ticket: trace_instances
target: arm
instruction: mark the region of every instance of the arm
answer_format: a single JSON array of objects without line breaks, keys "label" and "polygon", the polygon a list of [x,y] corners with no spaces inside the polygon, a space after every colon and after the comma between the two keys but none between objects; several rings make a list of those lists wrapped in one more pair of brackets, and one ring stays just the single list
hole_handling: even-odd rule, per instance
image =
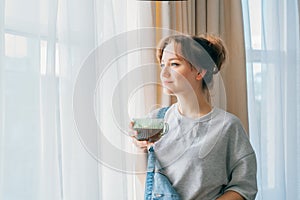
[{"label": "arm", "polygon": [[[254,200],[257,192],[256,175],[256,162],[255,155],[256,154],[252,153],[248,155],[247,155],[242,158],[237,162],[232,170],[229,183],[228,184],[224,189],[224,194],[221,195],[218,200],[243,200],[245,199],[250,200]],[[237,197],[239,196],[240,198]]]},{"label": "arm", "polygon": [[[229,181],[223,190],[224,192],[219,200],[223,200],[223,194],[224,196],[224,200],[229,199],[236,199],[235,195],[239,195],[239,199],[254,200],[257,192],[257,186],[256,173],[257,167],[255,154],[248,138],[239,120],[234,120],[227,132],[228,136],[228,140],[227,147],[228,152],[227,154],[229,161],[227,165],[228,181]],[[232,198],[231,195],[234,195]]]},{"label": "arm", "polygon": [[[133,144],[135,145],[136,153],[141,154],[145,154],[141,159],[141,157],[136,155],[136,163],[135,165],[139,172],[141,170],[146,171],[147,167],[147,147],[150,143],[147,141],[139,141],[134,137],[137,133],[138,132],[134,130],[133,127],[134,122],[130,122],[129,127],[129,135],[131,136]],[[136,175],[141,185],[144,187],[145,182],[146,178],[146,174],[144,173],[140,173]]]},{"label": "arm", "polygon": [[223,194],[223,195],[216,199],[217,200],[245,200],[240,194],[234,191],[228,191]]}]

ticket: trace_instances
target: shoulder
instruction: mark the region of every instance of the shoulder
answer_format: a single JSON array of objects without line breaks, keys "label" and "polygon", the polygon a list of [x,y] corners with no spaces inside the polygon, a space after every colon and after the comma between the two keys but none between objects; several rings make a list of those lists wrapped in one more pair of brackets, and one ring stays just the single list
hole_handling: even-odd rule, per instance
[{"label": "shoulder", "polygon": [[230,133],[232,132],[237,133],[235,132],[241,133],[247,136],[247,135],[243,126],[240,119],[235,115],[229,112],[219,108],[215,108],[216,110],[216,118],[219,120],[215,120],[222,124],[223,127],[223,131],[226,133]]},{"label": "shoulder", "polygon": [[245,146],[249,147],[248,151],[252,151],[252,150],[248,135],[245,130],[239,118],[233,114],[223,110],[219,108],[217,108],[216,114],[214,122],[215,126],[218,127],[218,131],[219,129],[221,134],[220,134],[223,142],[227,141],[226,144],[230,147],[236,146],[235,147],[241,146],[245,147]]},{"label": "shoulder", "polygon": [[158,114],[161,112],[165,112],[165,116],[169,114],[174,108],[174,104],[170,105],[172,106],[166,106],[155,109],[149,112],[146,117],[149,118],[157,118]]},{"label": "shoulder", "polygon": [[236,159],[242,158],[246,155],[252,154],[254,152],[247,133],[246,132],[239,118],[233,114],[226,111],[220,109],[221,112],[223,112],[224,118],[222,134],[222,138],[223,142],[225,141],[227,148],[231,153],[236,155],[237,157]]}]

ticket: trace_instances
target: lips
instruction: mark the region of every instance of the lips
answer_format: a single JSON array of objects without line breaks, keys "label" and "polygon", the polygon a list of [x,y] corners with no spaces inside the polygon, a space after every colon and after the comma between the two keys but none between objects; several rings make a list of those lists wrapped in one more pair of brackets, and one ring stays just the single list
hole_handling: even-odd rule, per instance
[{"label": "lips", "polygon": [[173,83],[173,81],[163,81],[163,84],[168,84]]}]

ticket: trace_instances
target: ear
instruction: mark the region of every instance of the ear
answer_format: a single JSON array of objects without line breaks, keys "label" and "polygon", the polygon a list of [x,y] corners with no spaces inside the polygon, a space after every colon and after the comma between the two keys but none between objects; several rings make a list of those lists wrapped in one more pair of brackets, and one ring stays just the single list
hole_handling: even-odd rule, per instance
[{"label": "ear", "polygon": [[207,71],[208,70],[202,69],[198,72],[198,73],[196,77],[197,81],[198,80],[204,79],[203,78],[205,75]]}]

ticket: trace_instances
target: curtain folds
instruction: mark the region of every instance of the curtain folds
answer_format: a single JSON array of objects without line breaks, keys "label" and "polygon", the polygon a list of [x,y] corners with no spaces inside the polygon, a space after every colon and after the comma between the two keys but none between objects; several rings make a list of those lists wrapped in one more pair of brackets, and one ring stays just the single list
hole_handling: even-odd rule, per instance
[{"label": "curtain folds", "polygon": [[251,141],[256,151],[258,164],[258,170],[259,192],[257,196],[257,200],[268,199],[300,199],[300,193],[299,175],[300,167],[299,163],[300,147],[299,128],[300,106],[299,102],[300,88],[300,64],[299,11],[298,6],[299,1],[295,0],[277,1],[258,1],[253,4],[247,1],[243,1],[244,13],[244,21],[246,33],[247,76],[248,86],[248,92],[249,118]]},{"label": "curtain folds", "polygon": [[[0,199],[20,199],[27,200],[41,199],[48,200],[70,199],[74,200],[85,199],[93,200],[106,199],[140,199],[142,195],[142,190],[138,185],[133,174],[118,171],[109,166],[99,162],[95,157],[104,152],[97,134],[93,135],[89,140],[96,140],[99,150],[93,154],[88,151],[88,144],[84,144],[83,137],[90,134],[88,131],[79,133],[74,117],[73,92],[84,62],[95,50],[99,46],[114,36],[135,28],[137,23],[136,12],[136,1],[100,0],[95,1],[69,0],[42,1],[36,0],[24,1],[12,0],[0,2],[0,7],[0,107]],[[107,119],[111,117],[110,104],[108,97],[111,93],[113,87],[122,79],[122,75],[129,71],[127,64],[128,60],[126,54],[123,60],[117,60],[111,69],[110,79],[99,85],[104,87],[101,94],[95,92],[95,113],[100,124],[112,125]],[[120,149],[130,151],[132,147],[123,132],[115,130],[113,143]],[[93,70],[99,72],[90,76],[85,82],[96,81],[104,67],[99,63]],[[119,102],[118,113],[127,113],[127,101]],[[126,165],[126,158],[120,154],[116,154],[115,159],[120,160],[121,165]],[[128,117],[121,116],[122,124],[128,124]],[[88,102],[82,102],[81,108],[88,107]],[[120,94],[120,100],[126,99],[126,95]],[[125,92],[128,85],[123,84]],[[117,46],[121,44],[112,44]]]},{"label": "curtain folds", "polygon": [[[0,67],[0,113],[0,138],[5,138],[4,137],[4,115],[5,111],[4,102],[4,71],[3,67]],[[4,32],[3,28],[0,28],[0,66],[3,66],[4,64]],[[5,3],[6,2],[2,1],[0,3],[0,27],[4,27],[4,15]],[[2,156],[3,158],[4,144],[4,140],[2,139],[0,141],[0,169],[3,168],[3,161]],[[0,194],[4,193],[3,192],[3,186],[4,184],[2,180],[4,179],[1,179],[0,182]],[[4,175],[3,170],[0,170],[0,176],[3,177]]]},{"label": "curtain folds", "polygon": [[[197,23],[197,34],[200,34],[204,32],[211,33],[218,35],[222,38],[227,46],[229,55],[229,59],[221,73],[221,81],[217,79],[215,87],[216,87],[215,98],[216,104],[237,115],[241,120],[246,130],[248,130],[247,103],[246,76],[245,58],[243,33],[242,12],[241,1],[197,1],[201,6],[199,6],[197,11],[200,15],[197,19],[201,17],[202,13],[205,13],[205,19]],[[223,87],[225,88],[225,94],[222,95]],[[223,81],[224,86],[222,84]]]}]

